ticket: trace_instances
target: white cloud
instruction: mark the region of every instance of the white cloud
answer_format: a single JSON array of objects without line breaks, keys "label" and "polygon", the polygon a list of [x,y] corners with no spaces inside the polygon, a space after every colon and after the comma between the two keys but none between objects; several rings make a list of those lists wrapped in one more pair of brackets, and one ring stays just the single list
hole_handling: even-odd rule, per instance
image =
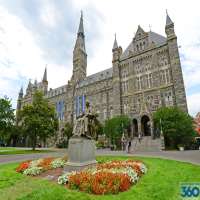
[{"label": "white cloud", "polygon": [[[72,3],[77,10],[83,10],[84,14],[84,23],[87,31],[90,31],[93,27],[87,20],[91,19],[87,15],[93,6],[98,12],[98,22],[100,33],[98,39],[92,44],[93,48],[93,54],[88,56],[88,75],[112,66],[112,47],[114,39],[114,33],[117,33],[118,44],[122,46],[124,51],[133,38],[139,23],[148,32],[150,23],[153,31],[165,35],[165,9],[167,9],[171,18],[175,23],[175,30],[178,38],[178,42],[181,46],[180,51],[184,57],[182,60],[184,78],[187,91],[188,106],[191,114],[200,110],[198,101],[194,100],[198,97],[199,91],[194,91],[194,94],[190,95],[190,90],[200,84],[200,58],[199,54],[200,50],[200,26],[199,22],[200,18],[199,6],[199,1],[195,0],[185,1],[172,0],[164,1],[156,0],[152,1],[142,0],[138,1],[126,0],[121,1],[111,0],[103,0],[99,1],[87,0],[73,0]],[[19,18],[7,12],[4,8],[0,7],[0,76],[5,78],[14,79],[18,76],[35,79],[33,78],[41,79],[43,74],[45,64],[48,64],[48,76],[50,87],[57,87],[61,85],[66,84],[72,73],[72,61],[68,60],[69,66],[59,65],[55,63],[50,63],[43,58],[44,52],[35,42],[36,34],[25,28],[23,24]],[[52,29],[55,27],[61,16],[59,10],[56,9],[52,1],[43,1],[40,10],[41,14],[40,17],[44,25]],[[86,31],[86,45],[91,47],[90,40],[87,40],[88,33]],[[1,95],[3,88],[1,83],[0,88]],[[74,39],[76,36],[76,30],[74,30]],[[66,8],[70,13],[70,8]],[[19,83],[19,88],[22,83]]]},{"label": "white cloud", "polygon": [[[24,26],[20,18],[16,16],[11,14],[4,8],[0,6],[0,96],[7,95],[13,99],[14,107],[16,103],[17,94],[20,88],[29,78],[33,80],[36,79],[41,80],[43,75],[45,66],[48,61],[43,58],[44,53],[42,49],[36,44],[35,39],[37,36]],[[54,88],[67,83],[67,81],[70,77],[70,69],[65,66],[59,66],[51,62],[48,66],[48,75],[49,83],[50,87]],[[23,86],[26,87],[26,85]]]},{"label": "white cloud", "polygon": [[[45,63],[43,59],[41,58],[43,53],[42,51],[35,43],[33,34],[27,29],[24,26],[19,18],[15,16],[8,13],[4,8],[0,7],[0,27],[3,29],[0,32],[0,42],[1,46],[0,51],[0,59],[1,63],[0,68],[1,72],[1,76],[9,76],[9,78],[15,79],[17,75],[25,76],[26,77],[30,76],[37,77],[38,71],[39,73],[38,67],[43,67]],[[1,64],[6,62],[6,65]]]},{"label": "white cloud", "polygon": [[200,100],[200,93],[197,93],[190,95],[187,97],[188,103],[188,108],[191,115],[195,116],[197,113],[198,112],[200,111],[200,102],[199,104]]},{"label": "white cloud", "polygon": [[51,28],[52,28],[56,26],[58,21],[59,21],[61,17],[60,14],[56,8],[52,1],[43,1],[43,3],[39,6],[41,6],[40,9],[40,14],[41,12],[40,17],[41,19],[45,25],[50,27]]}]

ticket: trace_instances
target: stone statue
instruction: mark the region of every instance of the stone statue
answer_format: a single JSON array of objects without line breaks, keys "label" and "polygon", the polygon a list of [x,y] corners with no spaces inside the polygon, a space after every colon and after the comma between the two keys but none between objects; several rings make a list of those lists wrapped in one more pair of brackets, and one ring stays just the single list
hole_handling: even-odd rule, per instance
[{"label": "stone statue", "polygon": [[77,117],[76,122],[75,120],[73,131],[73,136],[81,137],[85,137],[89,139],[96,139],[95,123],[96,121],[97,114],[93,113],[90,108],[90,103],[88,102],[86,102],[86,106],[85,113],[84,113]]}]

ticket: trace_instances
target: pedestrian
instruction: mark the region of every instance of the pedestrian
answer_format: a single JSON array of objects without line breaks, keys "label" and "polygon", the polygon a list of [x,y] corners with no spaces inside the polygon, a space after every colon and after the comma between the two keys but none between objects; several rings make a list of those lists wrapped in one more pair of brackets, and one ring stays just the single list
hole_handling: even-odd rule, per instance
[{"label": "pedestrian", "polygon": [[126,147],[126,139],[124,134],[123,132],[121,139],[121,143],[122,151],[124,151]]},{"label": "pedestrian", "polygon": [[138,139],[139,143],[141,143],[142,135],[140,132],[138,135]]},{"label": "pedestrian", "polygon": [[131,151],[131,138],[129,138],[128,141],[128,153],[132,152]]}]

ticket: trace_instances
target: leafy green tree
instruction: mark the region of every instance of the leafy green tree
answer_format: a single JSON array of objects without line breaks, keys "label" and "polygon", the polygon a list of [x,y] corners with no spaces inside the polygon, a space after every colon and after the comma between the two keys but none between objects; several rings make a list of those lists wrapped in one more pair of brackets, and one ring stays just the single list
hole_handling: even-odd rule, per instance
[{"label": "leafy green tree", "polygon": [[22,141],[23,135],[24,134],[22,126],[21,126],[14,124],[9,132],[9,134],[7,136],[7,144],[8,146],[12,146],[14,147],[20,145],[20,146],[23,145],[21,141]]},{"label": "leafy green tree", "polygon": [[110,140],[112,145],[118,145],[119,147],[119,142],[122,136],[124,129],[129,129],[131,121],[127,116],[117,116],[110,119],[106,120],[104,128],[104,131],[106,135]]},{"label": "leafy green tree", "polygon": [[72,137],[73,127],[71,123],[67,122],[65,125],[64,130],[64,134],[67,138],[67,141]]},{"label": "leafy green tree", "polygon": [[8,139],[14,123],[15,117],[14,113],[14,109],[12,108],[11,101],[9,98],[5,97],[4,98],[0,98],[0,141],[4,141]]},{"label": "leafy green tree", "polygon": [[36,91],[34,94],[32,104],[24,106],[20,114],[21,119],[22,121],[22,125],[26,131],[26,135],[29,137],[32,142],[32,147],[34,151],[37,143],[37,137],[45,142],[48,137],[54,136],[58,128],[58,122],[55,111],[54,107],[49,104],[47,100],[43,96],[43,95],[40,91]]},{"label": "leafy green tree", "polygon": [[97,138],[96,139],[98,138],[98,135],[102,135],[103,133],[103,128],[104,128],[100,121],[96,118],[95,119],[95,123],[94,121],[95,127],[94,127],[96,134]]},{"label": "leafy green tree", "polygon": [[180,110],[179,108],[175,107],[164,107],[159,109],[155,112],[153,116],[155,125],[157,127],[161,130],[161,128],[162,128],[165,140],[165,143],[166,147],[175,148],[177,148],[179,144],[180,145],[188,146],[192,141],[194,139],[195,133],[193,125],[193,121],[192,117],[188,114]]}]

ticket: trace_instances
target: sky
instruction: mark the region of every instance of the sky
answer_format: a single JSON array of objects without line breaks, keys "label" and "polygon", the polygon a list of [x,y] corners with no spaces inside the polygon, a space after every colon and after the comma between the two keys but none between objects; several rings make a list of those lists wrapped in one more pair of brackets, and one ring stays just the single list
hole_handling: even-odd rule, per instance
[{"label": "sky", "polygon": [[175,26],[175,30],[178,40],[179,50],[185,85],[189,112],[193,116],[200,111],[200,14],[199,10],[200,4],[197,0],[161,0],[142,0],[138,1],[132,0],[30,0],[0,0],[0,98],[6,95],[12,99],[13,107],[16,107],[17,96],[22,85],[25,90],[30,78],[33,83],[36,78],[39,82],[43,75],[45,67],[47,64],[49,88],[55,88],[64,85],[71,78],[72,72],[72,54],[80,18],[80,11],[83,10],[86,45],[88,60],[87,75],[112,67],[112,48],[114,40],[114,35],[116,32],[118,44],[125,50],[128,45],[131,41],[139,25],[146,31],[151,30],[165,36],[166,8]]}]

